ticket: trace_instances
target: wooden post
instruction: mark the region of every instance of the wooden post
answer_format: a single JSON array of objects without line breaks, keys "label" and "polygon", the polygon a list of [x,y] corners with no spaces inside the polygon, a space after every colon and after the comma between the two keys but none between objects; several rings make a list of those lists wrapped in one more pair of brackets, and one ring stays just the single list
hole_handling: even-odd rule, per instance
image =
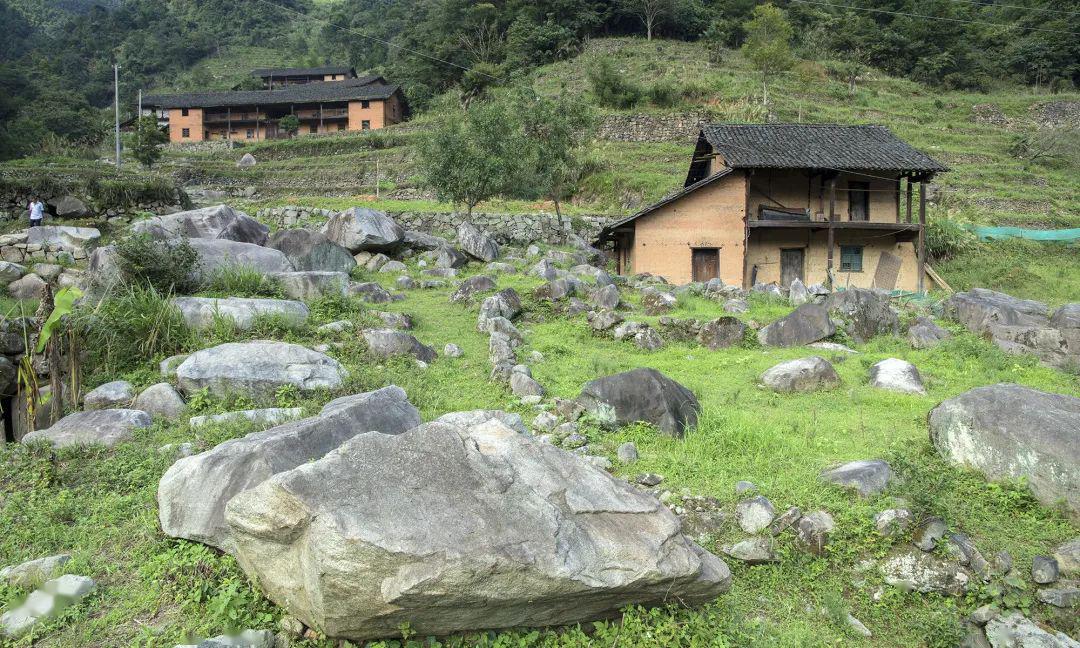
[{"label": "wooden post", "polygon": [[226,137],[229,143],[229,147],[231,148],[232,141],[231,136],[231,106],[227,108],[227,132]]},{"label": "wooden post", "polygon": [[926,252],[926,236],[925,232],[926,224],[926,191],[925,182],[920,182],[919,187],[919,221],[918,244],[918,293],[925,294],[925,274]]},{"label": "wooden post", "polygon": [[836,199],[836,179],[834,177],[830,179],[829,192],[829,221],[827,231],[827,273],[826,282],[831,289],[834,249],[834,241],[835,231],[834,229],[836,217],[835,207]]},{"label": "wooden post", "polygon": [[323,114],[323,105],[321,101],[319,104],[319,130],[321,133],[324,129]]},{"label": "wooden post", "polygon": [[257,142],[260,138],[260,118],[259,107],[256,103],[255,108],[256,121],[255,138]]},{"label": "wooden post", "polygon": [[908,175],[907,182],[906,216],[908,223],[912,223],[913,213],[913,194],[912,177]]},{"label": "wooden post", "polygon": [[899,175],[895,182],[895,194],[896,222],[899,223],[901,222],[901,180]]}]

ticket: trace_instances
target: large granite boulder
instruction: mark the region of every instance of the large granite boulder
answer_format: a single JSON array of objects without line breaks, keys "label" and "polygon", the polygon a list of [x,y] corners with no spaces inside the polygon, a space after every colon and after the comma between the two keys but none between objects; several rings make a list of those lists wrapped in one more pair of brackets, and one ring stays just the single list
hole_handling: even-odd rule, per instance
[{"label": "large granite boulder", "polygon": [[468,255],[484,262],[493,262],[499,257],[499,247],[494,239],[466,220],[460,224],[457,231],[458,242],[464,252]]},{"label": "large granite boulder", "polygon": [[0,261],[0,286],[6,286],[24,276],[27,272],[27,268],[21,264],[5,261]]},{"label": "large granite boulder", "polygon": [[225,205],[218,205],[153,217],[132,224],[131,229],[134,233],[144,234],[159,240],[182,238],[195,239],[218,239],[229,240],[263,246],[268,240],[269,228],[245,213]]},{"label": "large granite boulder", "polygon": [[350,272],[356,265],[356,261],[348,249],[330,240],[321,232],[301,228],[277,231],[267,245],[282,252],[289,260],[294,268],[299,271]]},{"label": "large granite boulder", "polygon": [[84,395],[83,400],[84,410],[94,410],[126,407],[131,404],[135,396],[132,384],[127,381],[119,380],[105,383],[91,390]]},{"label": "large granite boulder", "polygon": [[702,324],[697,334],[697,341],[711,350],[727,348],[741,344],[744,340],[748,328],[746,324],[734,317],[724,316]]},{"label": "large granite boulder", "polygon": [[1049,322],[1050,326],[1059,329],[1073,329],[1080,328],[1080,303],[1071,303],[1060,306],[1051,316]]},{"label": "large granite boulder", "polygon": [[851,288],[831,293],[826,299],[824,304],[829,313],[834,319],[843,322],[847,332],[856,342],[863,343],[878,335],[896,335],[899,330],[899,316],[891,306],[889,293],[882,291],[858,288]]},{"label": "large granite boulder", "polygon": [[285,385],[293,385],[303,391],[339,388],[347,372],[337,361],[326,355],[296,344],[262,340],[239,343],[226,343],[193,353],[177,367],[176,374],[181,391],[190,394],[205,388],[217,396],[241,394],[258,399],[271,399],[277,389]]},{"label": "large granite boulder", "polygon": [[691,391],[658,371],[650,368],[640,368],[592,380],[583,387],[577,402],[603,422],[613,425],[624,425],[639,421],[644,421],[653,424],[669,435],[681,438],[687,429],[696,425],[701,407],[697,399]]},{"label": "large granite boulder", "polygon": [[97,228],[62,226],[41,226],[28,229],[26,244],[31,245],[57,245],[67,250],[74,251],[88,251],[95,247],[101,236],[101,232]]},{"label": "large granite boulder", "polygon": [[334,271],[326,271],[308,270],[304,271],[274,273],[269,276],[278,282],[286,296],[300,300],[312,300],[320,297],[332,295],[345,296],[349,285],[349,276],[346,272]]},{"label": "large granite boulder", "polygon": [[1048,308],[1046,304],[1038,301],[1019,299],[1003,293],[981,288],[974,288],[970,291],[954,293],[944,302],[944,311],[947,316],[959,322],[971,331],[979,333],[987,332],[992,325],[1045,327],[1048,322]]},{"label": "large granite boulder", "polygon": [[984,629],[987,644],[992,648],[1080,648],[1080,642],[1073,639],[1063,632],[1043,629],[1036,623],[1019,612],[1014,611],[1006,615],[1000,615],[990,619],[986,624]]},{"label": "large granite boulder", "polygon": [[400,355],[411,355],[418,360],[429,363],[437,357],[434,349],[421,343],[411,334],[392,329],[366,329],[361,333],[368,346],[369,352],[378,357],[385,358]]},{"label": "large granite boulder", "polygon": [[22,439],[23,443],[39,440],[46,440],[57,448],[69,446],[88,445],[102,445],[109,447],[131,439],[133,429],[150,427],[152,421],[151,416],[143,411],[127,409],[106,409],[102,410],[75,412],[61,419],[48,428],[27,433]]},{"label": "large granite boulder", "polygon": [[836,328],[830,317],[826,308],[818,304],[808,303],[800,306],[786,316],[760,329],[758,333],[759,342],[763,345],[785,347],[806,345],[826,338],[836,333]]},{"label": "large granite boulder", "polygon": [[933,347],[945,340],[951,338],[951,333],[936,324],[933,320],[924,316],[919,316],[910,326],[908,330],[908,340],[912,347],[918,349],[925,349]]},{"label": "large granite boulder", "polygon": [[52,210],[58,218],[64,219],[69,218],[82,218],[88,216],[91,212],[82,200],[69,194],[48,200],[47,204]]},{"label": "large granite boulder", "polygon": [[278,250],[254,244],[223,239],[190,239],[189,243],[198,255],[199,268],[204,277],[212,276],[214,272],[230,266],[247,266],[259,272],[266,274],[277,272],[292,272],[294,268],[285,255]]},{"label": "large granite boulder", "polygon": [[178,309],[189,327],[200,330],[211,328],[214,324],[216,318],[224,318],[232,321],[237,328],[249,330],[258,316],[281,318],[294,326],[303,324],[309,316],[309,311],[306,305],[298,301],[258,298],[228,297],[224,298],[186,297],[176,297],[171,300],[172,305]]},{"label": "large granite boulder", "polygon": [[682,534],[679,519],[650,494],[641,492],[577,456],[491,420],[468,429],[435,421],[400,435],[365,434],[354,437],[332,453],[274,477],[230,499],[225,514],[238,561],[273,600],[308,625],[328,635],[357,642],[397,635],[405,622],[422,637],[491,628],[556,626],[612,616],[628,605],[661,605],[674,599],[687,606],[709,602],[730,588],[730,572],[724,563]]},{"label": "large granite boulder", "polygon": [[1060,501],[1064,502],[1066,512],[1076,521],[1080,520],[1080,398],[1045,392],[1014,384],[999,384],[974,389],[941,403],[929,415],[930,438],[940,454],[951,462],[979,470],[990,479],[1017,479],[1023,477],[1036,498],[1047,506],[1056,507]]},{"label": "large granite boulder", "polygon": [[323,227],[322,232],[328,239],[346,248],[353,254],[363,251],[386,251],[394,249],[403,243],[405,232],[395,221],[383,212],[365,208],[354,207],[341,212],[331,217]]},{"label": "large granite boulder", "polygon": [[47,286],[47,282],[37,275],[33,273],[29,273],[7,285],[6,290],[7,294],[14,299],[25,300],[40,300],[44,295]]},{"label": "large granite boulder", "polygon": [[508,288],[499,291],[485,299],[481,304],[478,320],[478,330],[485,331],[486,321],[493,318],[501,317],[511,321],[521,314],[522,306],[520,298],[514,288]]},{"label": "large granite boulder", "polygon": [[420,424],[419,412],[408,400],[404,390],[396,386],[389,386],[376,391],[339,398],[327,404],[318,416],[291,422],[224,442],[205,452],[181,459],[172,465],[160,480],[157,496],[161,526],[166,535],[202,542],[226,550],[231,549],[224,517],[225,506],[234,495],[255,486],[276,474],[320,458],[355,435],[373,431],[388,434],[399,434]]},{"label": "large granite boulder", "polygon": [[903,393],[925,395],[926,391],[919,371],[912,363],[896,358],[888,358],[874,364],[870,369],[869,376],[870,385],[876,388]]},{"label": "large granite boulder", "polygon": [[780,363],[765,371],[761,377],[762,384],[775,391],[782,392],[804,392],[831,389],[839,386],[841,381],[833,366],[826,360],[818,355],[805,358],[797,359]]}]

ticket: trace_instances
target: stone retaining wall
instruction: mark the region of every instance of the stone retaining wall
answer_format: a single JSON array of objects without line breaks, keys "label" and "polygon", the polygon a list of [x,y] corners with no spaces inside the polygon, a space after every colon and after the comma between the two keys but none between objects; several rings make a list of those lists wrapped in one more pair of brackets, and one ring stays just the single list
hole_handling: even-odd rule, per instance
[{"label": "stone retaining wall", "polygon": [[[109,208],[99,213],[90,207],[90,214],[85,218],[91,218],[100,222],[122,224],[130,221],[132,217],[145,212],[160,214],[182,210],[183,206],[178,202],[171,204],[166,201],[152,201],[129,206]],[[0,196],[0,223],[20,220],[28,222],[27,207],[32,197],[28,194],[8,194]],[[46,224],[61,224],[66,220],[46,214]]]},{"label": "stone retaining wall", "polygon": [[[523,245],[535,242],[554,244],[565,243],[571,234],[591,240],[612,217],[599,215],[575,216],[559,216],[547,213],[515,214],[473,212],[471,222],[490,233],[500,241]],[[397,212],[391,211],[386,213],[404,228],[435,234],[452,234],[466,218],[466,214],[412,211]],[[286,228],[321,224],[333,215],[335,211],[299,206],[286,206],[260,210],[254,215],[259,221],[281,228]]]},{"label": "stone retaining wall", "polygon": [[678,113],[667,115],[635,114],[631,115],[611,115],[601,118],[597,131],[597,137],[602,140],[632,142],[689,141],[694,141],[702,125],[711,121],[706,113]]}]

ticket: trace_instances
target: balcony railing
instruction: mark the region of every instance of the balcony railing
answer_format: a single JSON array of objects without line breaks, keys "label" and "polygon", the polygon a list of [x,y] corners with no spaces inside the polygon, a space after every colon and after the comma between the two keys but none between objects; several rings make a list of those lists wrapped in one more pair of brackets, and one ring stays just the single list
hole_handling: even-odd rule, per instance
[{"label": "balcony railing", "polygon": [[295,113],[299,119],[321,119],[348,118],[348,109],[342,108],[340,109],[324,109],[320,115],[320,111],[316,110],[302,110]]},{"label": "balcony railing", "polygon": [[234,112],[232,113],[218,113],[204,114],[203,121],[208,123],[237,122],[262,120],[266,120],[268,116],[264,113],[248,112]]}]

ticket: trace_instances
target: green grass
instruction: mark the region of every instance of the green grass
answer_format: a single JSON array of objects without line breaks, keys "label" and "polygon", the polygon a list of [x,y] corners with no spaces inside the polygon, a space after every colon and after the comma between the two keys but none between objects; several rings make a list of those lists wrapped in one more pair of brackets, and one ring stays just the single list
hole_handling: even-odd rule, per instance
[{"label": "green grass", "polygon": [[1076,271],[1080,264],[1080,245],[1011,240],[987,243],[934,266],[946,279],[955,290],[968,290],[973,287],[989,288],[1025,298],[1042,300],[1053,306],[1076,301],[1080,292],[1080,274]]},{"label": "green grass", "polygon": [[[642,459],[617,473],[658,472],[677,499],[684,491],[718,498],[730,516],[736,502],[735,481],[750,480],[781,510],[790,506],[831,511],[839,524],[826,555],[815,559],[798,550],[788,535],[780,540],[781,564],[750,568],[729,560],[734,576],[732,591],[702,609],[631,610],[622,623],[578,629],[495,633],[446,639],[442,645],[523,646],[696,646],[957,645],[963,615],[989,599],[985,588],[960,598],[908,594],[885,587],[879,601],[870,596],[881,584],[880,576],[859,572],[860,560],[881,557],[907,539],[881,539],[873,532],[872,515],[903,497],[917,515],[936,514],[973,538],[985,555],[1008,549],[1025,579],[1032,557],[1077,534],[1077,527],[1034,501],[1021,485],[989,484],[978,475],[944,465],[929,445],[925,415],[939,401],[976,386],[1006,381],[1079,396],[1078,378],[1037,365],[1032,359],[1005,355],[987,342],[953,327],[957,337],[937,349],[915,352],[901,339],[881,338],[859,347],[860,355],[832,358],[843,381],[842,389],[814,394],[778,395],[757,387],[759,373],[777,362],[810,354],[808,349],[764,349],[753,345],[714,352],[688,344],[670,344],[654,354],[592,333],[581,316],[568,319],[530,296],[538,278],[503,274],[498,286],[517,288],[528,310],[519,325],[528,342],[519,357],[539,350],[545,358],[531,369],[552,396],[571,398],[591,378],[640,366],[657,368],[692,389],[703,404],[701,423],[681,441],[669,438],[642,424],[610,433],[585,425],[593,450],[613,459],[616,446],[627,439],[637,443]],[[0,448],[0,522],[7,531],[0,539],[0,565],[66,550],[75,555],[67,570],[94,576],[102,585],[97,593],[43,628],[34,638],[37,646],[171,646],[190,636],[215,634],[236,626],[271,628],[283,612],[262,598],[230,558],[196,544],[164,538],[156,523],[155,484],[172,459],[156,450],[165,443],[193,442],[199,451],[254,429],[242,424],[198,429],[159,422],[116,450],[64,450],[54,459],[47,450],[17,445]],[[410,292],[404,301],[369,308],[353,300],[331,297],[311,304],[312,318],[304,327],[284,329],[265,321],[248,331],[218,328],[183,342],[191,350],[230,340],[276,338],[307,344],[337,342],[334,354],[351,372],[343,394],[397,383],[428,420],[448,411],[500,407],[533,418],[535,411],[518,403],[506,389],[488,382],[487,339],[475,330],[476,305],[450,305],[448,288]],[[439,358],[423,371],[407,360],[380,361],[368,357],[356,332],[333,335],[316,332],[317,325],[344,317],[362,327],[374,324],[373,308],[412,314],[418,339],[438,349],[450,341],[463,347],[463,358]],[[905,479],[886,494],[865,500],[819,482],[818,471],[840,461],[886,457]],[[920,367],[929,391],[926,397],[891,394],[866,386],[869,365],[885,357],[903,357]],[[718,303],[683,296],[674,315],[707,318],[722,315]],[[304,407],[309,414],[336,394],[302,395],[282,389],[273,404]],[[257,405],[248,399],[217,400],[201,394],[191,399],[196,414]],[[744,319],[767,322],[787,312],[788,307],[756,297]],[[155,357],[126,370],[123,376],[142,387],[160,380]],[[742,537],[730,520],[718,533],[701,539],[712,550]],[[1075,634],[1077,623],[1037,604],[1030,613]],[[842,620],[847,611],[864,621],[876,635],[871,642],[856,637]],[[0,600],[11,602],[25,592],[0,586]],[[360,277],[391,284],[393,276],[360,273]],[[298,645],[330,647],[331,641],[310,640]],[[92,372],[92,381],[121,377]]]}]

